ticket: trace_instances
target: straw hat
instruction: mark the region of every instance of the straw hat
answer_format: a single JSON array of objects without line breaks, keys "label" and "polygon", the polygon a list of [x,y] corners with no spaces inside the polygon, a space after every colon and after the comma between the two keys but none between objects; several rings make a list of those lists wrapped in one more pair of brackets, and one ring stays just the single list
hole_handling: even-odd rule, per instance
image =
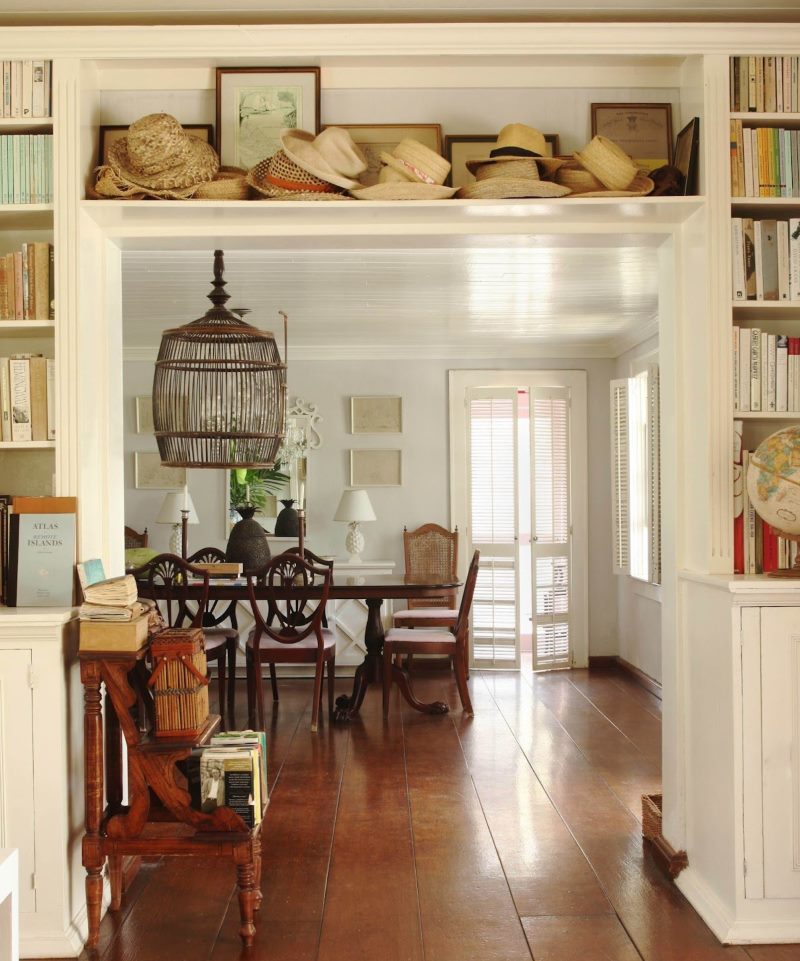
[{"label": "straw hat", "polygon": [[459,198],[468,199],[552,198],[566,196],[570,191],[568,187],[540,179],[538,165],[534,158],[514,158],[500,164],[488,162],[478,166],[475,171],[476,181],[462,187],[458,193]]},{"label": "straw hat", "polygon": [[287,156],[284,150],[279,150],[276,154],[264,160],[249,170],[246,179],[248,184],[265,197],[280,200],[310,200],[317,201],[346,200],[350,199],[341,188],[328,181],[313,175]]},{"label": "straw hat", "polygon": [[466,167],[474,174],[479,167],[490,163],[505,162],[523,158],[530,158],[548,172],[554,171],[564,162],[560,159],[547,156],[547,144],[544,136],[538,129],[519,123],[513,123],[505,126],[498,135],[495,147],[490,152],[489,158],[467,160]]},{"label": "straw hat", "polygon": [[133,122],[129,127],[127,136],[116,141],[109,147],[107,163],[115,178],[122,182],[144,189],[149,196],[174,196],[176,192],[192,191],[200,183],[212,181],[219,167],[219,159],[214,149],[207,143],[185,132],[178,121],[169,114],[160,113],[147,115]]},{"label": "straw hat", "polygon": [[359,187],[358,176],[367,169],[367,161],[359,147],[354,143],[348,131],[338,127],[328,127],[317,136],[305,131],[293,129],[282,131],[281,142],[285,155],[298,166],[319,179],[345,189]]},{"label": "straw hat", "polygon": [[634,161],[617,144],[605,137],[599,135],[594,137],[584,149],[574,155],[579,164],[593,175],[606,189],[595,189],[583,191],[581,196],[641,196],[650,193],[653,189],[654,185],[652,180],[640,172]]},{"label": "straw hat", "polygon": [[435,200],[448,199],[455,194],[456,188],[442,186],[450,168],[449,162],[420,142],[405,138],[391,153],[381,152],[381,159],[384,164],[380,171],[378,183],[371,186],[351,190],[351,195],[360,200]]},{"label": "straw hat", "polygon": [[198,186],[191,199],[198,200],[248,200],[250,190],[247,180],[247,171],[241,168],[230,166],[226,166],[219,169],[214,180]]}]

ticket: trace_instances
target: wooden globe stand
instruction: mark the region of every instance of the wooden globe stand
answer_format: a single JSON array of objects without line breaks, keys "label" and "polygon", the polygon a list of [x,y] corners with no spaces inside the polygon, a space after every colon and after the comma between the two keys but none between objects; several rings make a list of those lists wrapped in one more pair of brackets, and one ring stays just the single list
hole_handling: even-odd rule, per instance
[{"label": "wooden globe stand", "polygon": [[[788,568],[783,568],[768,572],[766,576],[778,578],[795,578],[800,579],[800,550],[798,550],[795,560],[792,566]],[[772,528],[782,537],[790,541],[800,544],[800,535],[791,534]]]}]

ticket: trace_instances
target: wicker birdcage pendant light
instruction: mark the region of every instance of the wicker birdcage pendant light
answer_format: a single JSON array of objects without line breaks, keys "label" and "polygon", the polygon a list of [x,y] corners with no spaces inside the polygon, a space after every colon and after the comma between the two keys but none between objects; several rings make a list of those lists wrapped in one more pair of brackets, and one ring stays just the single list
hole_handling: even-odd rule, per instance
[{"label": "wicker birdcage pendant light", "polygon": [[[213,290],[208,296],[213,306],[198,320],[163,333],[154,376],[152,397],[154,430],[162,462],[168,466],[206,468],[272,468],[285,433],[286,387],[286,365],[281,359],[274,335],[249,325],[224,306],[230,295],[225,291],[223,251],[215,250]],[[284,313],[284,338],[286,342],[286,317]]]}]

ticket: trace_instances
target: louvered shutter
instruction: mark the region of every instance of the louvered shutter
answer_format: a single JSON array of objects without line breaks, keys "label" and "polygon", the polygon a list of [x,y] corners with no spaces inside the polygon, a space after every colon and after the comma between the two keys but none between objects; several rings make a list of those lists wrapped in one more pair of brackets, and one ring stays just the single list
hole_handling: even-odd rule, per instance
[{"label": "louvered shutter", "polygon": [[612,487],[613,568],[615,573],[628,573],[630,568],[629,539],[629,458],[628,379],[617,379],[610,382],[610,399]]}]

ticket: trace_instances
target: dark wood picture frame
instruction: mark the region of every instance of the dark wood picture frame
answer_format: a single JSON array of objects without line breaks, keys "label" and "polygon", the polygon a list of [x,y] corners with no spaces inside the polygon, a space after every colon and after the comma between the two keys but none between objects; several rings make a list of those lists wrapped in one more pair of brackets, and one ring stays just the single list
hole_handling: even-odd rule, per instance
[{"label": "dark wood picture frame", "polygon": [[673,141],[672,134],[672,103],[591,103],[591,136],[601,135],[613,141],[638,163],[648,171],[672,162]]},{"label": "dark wood picture frame", "polygon": [[[98,166],[105,165],[108,147],[114,140],[126,135],[129,128],[128,124],[114,125],[107,124],[98,126],[98,153],[97,162]],[[214,144],[213,126],[209,124],[182,124],[183,129],[188,133],[199,138],[212,145]]]},{"label": "dark wood picture frame", "polygon": [[673,162],[683,175],[684,180],[683,195],[697,195],[699,139],[699,131],[700,121],[698,117],[693,117],[676,136]]},{"label": "dark wood picture frame", "polygon": [[[457,148],[454,152],[454,146],[463,145],[484,145],[485,150],[479,153],[484,157],[488,157],[490,151],[496,143],[497,134],[456,134],[445,136],[444,155],[451,165],[451,171],[446,182],[449,186],[461,187],[473,181],[474,177],[467,171],[461,169],[465,159],[474,159],[471,157],[459,159]],[[545,141],[550,147],[550,156],[557,157],[560,152],[560,139],[558,134],[544,134]]]},{"label": "dark wood picture frame", "polygon": [[[315,66],[291,67],[217,67],[216,72],[216,147],[223,165],[250,168],[275,152],[279,147],[278,136],[282,128],[298,128],[316,134],[320,131],[320,68]],[[237,106],[234,101],[236,88],[228,89],[227,79],[252,75],[252,89],[247,95],[254,101],[246,118],[242,116],[242,103]],[[301,99],[299,104],[288,100],[285,91],[281,94],[279,87],[301,86]],[[244,144],[240,138],[244,119],[252,119],[251,130],[245,131]],[[255,121],[261,116],[273,122],[256,125]],[[267,90],[278,91],[270,95]],[[265,92],[259,95],[258,88]]]}]

